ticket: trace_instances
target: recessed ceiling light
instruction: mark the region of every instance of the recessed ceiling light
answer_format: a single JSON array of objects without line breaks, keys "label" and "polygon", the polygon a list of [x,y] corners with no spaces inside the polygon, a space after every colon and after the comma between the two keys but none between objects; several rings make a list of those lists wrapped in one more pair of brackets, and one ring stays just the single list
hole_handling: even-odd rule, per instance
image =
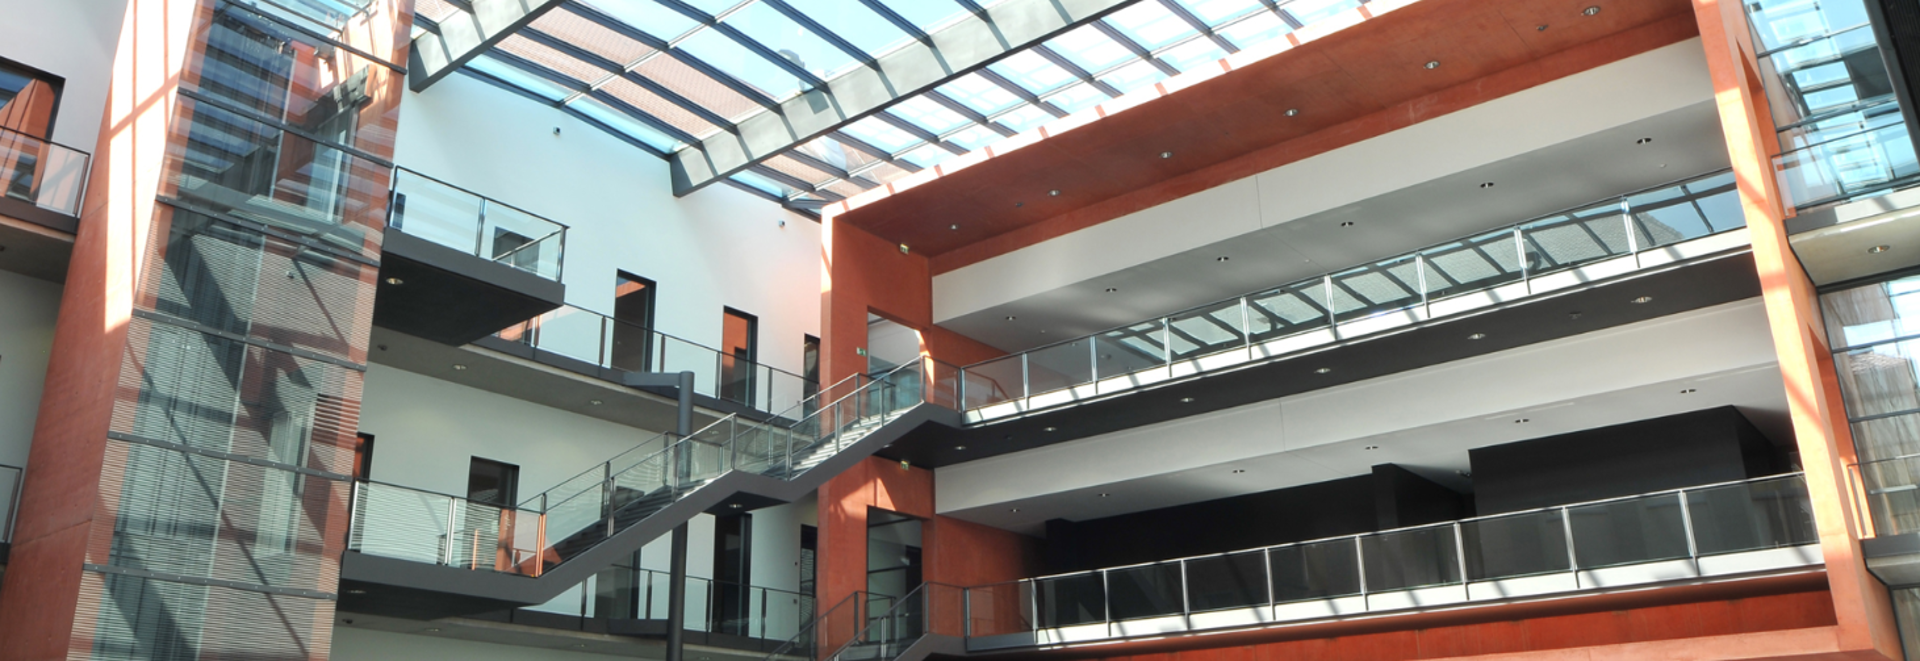
[{"label": "recessed ceiling light", "polygon": [[1364,450],[1370,451],[1377,450],[1381,447],[1380,446],[1374,445],[1364,446]]},{"label": "recessed ceiling light", "polygon": [[1017,508],[1010,508],[1009,512],[1014,513],[1018,513],[1020,510]]},{"label": "recessed ceiling light", "polygon": [[439,632],[442,630],[436,627],[431,627],[422,630],[425,632],[429,632],[430,633],[435,632]]},{"label": "recessed ceiling light", "polygon": [[1482,333],[1473,333],[1466,338],[1472,340],[1481,340],[1486,338],[1486,334]]},{"label": "recessed ceiling light", "polygon": [[729,505],[730,509],[742,509],[743,505],[739,503],[731,503]]},{"label": "recessed ceiling light", "polygon": [[1215,262],[1226,262],[1230,260],[1230,256],[1220,256],[1216,258]]},{"label": "recessed ceiling light", "polygon": [[1878,254],[1886,252],[1890,249],[1890,245],[1886,245],[1877,245],[1870,248],[1866,251],[1869,254]]},{"label": "recessed ceiling light", "polygon": [[385,351],[388,350],[388,346],[384,344],[379,344],[381,345],[376,345],[377,349],[381,351]]},{"label": "recessed ceiling light", "polygon": [[1479,189],[1489,189],[1495,186],[1495,182],[1485,182],[1478,185]]},{"label": "recessed ceiling light", "polygon": [[1045,428],[1045,432],[1054,432],[1059,431],[1057,427],[1050,426]]},{"label": "recessed ceiling light", "polygon": [[1296,108],[1289,109],[1285,112],[1285,116],[1292,117],[1296,116],[1301,112]]},{"label": "recessed ceiling light", "polygon": [[1514,420],[1515,424],[1521,424],[1530,422],[1530,418],[1522,418]]},{"label": "recessed ceiling light", "polygon": [[585,648],[586,646],[587,645],[581,643],[578,643],[571,645],[571,647],[576,648]]},{"label": "recessed ceiling light", "polygon": [[1598,14],[1602,9],[1598,6],[1590,6],[1583,10],[1583,14],[1587,16],[1593,16]]},{"label": "recessed ceiling light", "polygon": [[1049,190],[1049,196],[1059,196],[1061,193],[1061,191],[1057,189]]},{"label": "recessed ceiling light", "polygon": [[468,366],[461,364],[453,364],[452,368],[457,371],[464,371],[468,369]]},{"label": "recessed ceiling light", "polygon": [[404,280],[400,278],[396,277],[389,277],[384,280],[387,284],[396,286],[404,284]]},{"label": "recessed ceiling light", "polygon": [[1645,304],[1650,302],[1654,299],[1650,296],[1641,296],[1630,300],[1630,302],[1634,304]]},{"label": "recessed ceiling light", "polygon": [[1195,401],[1193,397],[1184,397],[1179,400],[1183,403],[1191,403]]},{"label": "recessed ceiling light", "polygon": [[1118,289],[1114,287],[1109,287],[1105,289],[1105,293],[1117,293]]},{"label": "recessed ceiling light", "polygon": [[1326,374],[1330,373],[1333,369],[1326,367],[1322,367],[1314,371],[1318,374]]},{"label": "recessed ceiling light", "polygon": [[1231,474],[1243,474],[1247,471],[1244,469],[1233,469]]},{"label": "recessed ceiling light", "polygon": [[1543,32],[1547,30],[1549,26],[1546,24],[1541,24],[1536,27],[1536,31],[1540,31]]},{"label": "recessed ceiling light", "polygon": [[1440,62],[1437,60],[1433,60],[1428,62],[1424,65],[1426,69],[1433,70],[1431,69],[1436,69],[1440,66]]},{"label": "recessed ceiling light", "polygon": [[589,401],[590,405],[597,406],[602,405],[603,401],[599,399],[591,399]]},{"label": "recessed ceiling light", "polygon": [[1024,202],[1017,202],[1013,205],[1017,208],[1022,207],[1024,206]]},{"label": "recessed ceiling light", "polygon": [[1571,320],[1576,320],[1582,317],[1582,312],[1578,311],[1572,311],[1568,313],[1568,318]]},{"label": "recessed ceiling light", "polygon": [[960,229],[958,224],[954,224],[950,225],[950,230],[956,231]]},{"label": "recessed ceiling light", "polygon": [[959,451],[965,451],[968,447],[964,445],[958,445],[954,446],[954,450]]},{"label": "recessed ceiling light", "polygon": [[1692,394],[1697,392],[1697,390],[1693,388],[1688,388],[1680,391],[1680,394]]},{"label": "recessed ceiling light", "polygon": [[1643,145],[1650,144],[1654,140],[1650,137],[1643,137],[1636,140],[1636,145]]},{"label": "recessed ceiling light", "polygon": [[1170,151],[1164,151],[1159,155],[1163,159],[1169,159],[1173,157],[1174,153]]},{"label": "recessed ceiling light", "polygon": [[1098,497],[1103,498],[1107,498],[1111,494],[1105,493],[1100,493],[1099,492]]},{"label": "recessed ceiling light", "polygon": [[1357,224],[1353,221],[1344,221],[1340,223],[1340,227],[1351,227]]},{"label": "recessed ceiling light", "polygon": [[366,594],[367,591],[363,589],[350,589],[346,591],[349,594],[353,594],[357,595],[362,594]]},{"label": "recessed ceiling light", "polygon": [[910,252],[910,248],[908,244],[902,243],[898,245],[899,251],[903,254],[907,254]]},{"label": "recessed ceiling light", "polygon": [[1010,321],[1014,321],[1018,318],[1017,317],[1013,315],[1009,315],[1005,317],[1005,320]]}]

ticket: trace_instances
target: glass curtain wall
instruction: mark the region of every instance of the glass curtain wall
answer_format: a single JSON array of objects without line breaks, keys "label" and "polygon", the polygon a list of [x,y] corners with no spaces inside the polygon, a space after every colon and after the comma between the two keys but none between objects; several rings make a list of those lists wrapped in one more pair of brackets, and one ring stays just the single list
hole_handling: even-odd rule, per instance
[{"label": "glass curtain wall", "polygon": [[216,0],[201,1],[164,163],[163,175],[138,277],[98,496],[112,515],[98,520],[85,573],[79,607],[92,637],[75,637],[70,658],[166,660],[326,658],[359,439],[356,433],[388,180],[401,77],[378,53],[393,54],[403,38],[410,1],[380,0],[352,3],[306,0],[302,12]]}]

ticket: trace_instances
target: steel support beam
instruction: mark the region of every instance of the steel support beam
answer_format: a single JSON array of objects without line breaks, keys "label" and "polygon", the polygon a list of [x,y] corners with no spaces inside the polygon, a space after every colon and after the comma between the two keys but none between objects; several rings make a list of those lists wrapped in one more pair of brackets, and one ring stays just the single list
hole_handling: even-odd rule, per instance
[{"label": "steel support beam", "polygon": [[835,131],[913,95],[932,88],[1027,47],[1104,16],[1139,0],[1005,0],[979,13],[967,15],[918,42],[914,42],[828,81],[825,87],[812,89],[780,102],[777,109],[756,114],[740,121],[735,132],[721,132],[675,153],[670,160],[674,194],[681,197],[747,169],[789,149]]},{"label": "steel support beam", "polygon": [[437,24],[438,30],[424,33],[413,40],[409,61],[409,87],[415,92],[422,92],[434,83],[456,71],[474,58],[484,53],[549,11],[563,4],[565,0],[469,0],[473,12],[453,14]]}]

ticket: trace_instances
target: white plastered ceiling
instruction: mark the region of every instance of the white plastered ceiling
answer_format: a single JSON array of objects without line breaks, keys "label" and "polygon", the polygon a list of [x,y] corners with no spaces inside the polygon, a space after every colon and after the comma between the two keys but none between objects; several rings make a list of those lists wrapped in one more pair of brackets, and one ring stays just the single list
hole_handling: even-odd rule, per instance
[{"label": "white plastered ceiling", "polygon": [[1786,403],[1762,302],[1756,298],[1184,419],[941,468],[935,472],[939,513],[1007,529],[1036,534],[1050,518],[1081,520],[1320,482],[1368,473],[1374,464],[1396,463],[1460,490],[1469,489],[1469,449],[1720,406],[1735,405],[1777,443],[1788,442]]},{"label": "white plastered ceiling", "polygon": [[936,276],[932,289],[936,323],[1004,349],[1027,348],[1416,249],[1614,195],[1725,167],[1726,157],[1700,43],[1695,38],[1548,83]]}]

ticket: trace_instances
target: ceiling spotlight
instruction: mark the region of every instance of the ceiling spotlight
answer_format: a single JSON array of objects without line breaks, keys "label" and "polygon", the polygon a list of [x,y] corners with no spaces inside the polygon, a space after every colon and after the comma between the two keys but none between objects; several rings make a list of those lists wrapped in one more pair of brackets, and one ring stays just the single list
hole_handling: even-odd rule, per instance
[{"label": "ceiling spotlight", "polygon": [[1697,390],[1693,388],[1688,388],[1680,391],[1680,394],[1692,394],[1697,392]]},{"label": "ceiling spotlight", "polygon": [[1634,304],[1645,304],[1650,302],[1654,299],[1650,296],[1640,296],[1629,301]]},{"label": "ceiling spotlight", "polygon": [[468,369],[468,366],[461,364],[453,364],[452,368],[457,371],[464,371]]},{"label": "ceiling spotlight", "polygon": [[903,254],[907,254],[910,252],[910,248],[908,244],[902,243],[898,245],[899,252]]},{"label": "ceiling spotlight", "polygon": [[1111,494],[1105,493],[1100,493],[1099,492],[1098,497],[1103,498],[1107,498]]},{"label": "ceiling spotlight", "polygon": [[1296,108],[1285,110],[1285,115],[1289,117],[1294,117],[1298,115],[1300,111]]},{"label": "ceiling spotlight", "polygon": [[585,644],[579,643],[575,643],[577,644],[572,644],[571,647],[576,648],[585,648],[586,646]]},{"label": "ceiling spotlight", "polygon": [[1017,208],[1022,207],[1024,206],[1024,202],[1017,202],[1013,205]]},{"label": "ceiling spotlight", "polygon": [[1344,221],[1340,223],[1340,227],[1351,227],[1357,224],[1353,221]]},{"label": "ceiling spotlight", "polygon": [[349,594],[353,594],[358,595],[367,593],[367,591],[363,589],[350,589],[346,591]]},{"label": "ceiling spotlight", "polygon": [[1878,254],[1886,252],[1890,249],[1890,245],[1886,245],[1877,245],[1870,248],[1866,251],[1869,254]]},{"label": "ceiling spotlight", "polygon": [[1381,447],[1380,446],[1374,445],[1364,446],[1364,450],[1370,451],[1377,450]]},{"label": "ceiling spotlight", "polygon": [[1521,424],[1530,422],[1530,418],[1522,418],[1514,420],[1515,424]]},{"label": "ceiling spotlight", "polygon": [[1635,144],[1639,145],[1643,145],[1650,144],[1654,140],[1650,137],[1644,137],[1637,139]]},{"label": "ceiling spotlight", "polygon": [[1247,471],[1244,469],[1233,469],[1231,474],[1243,474]]},{"label": "ceiling spotlight", "polygon": [[1318,374],[1326,374],[1330,373],[1333,369],[1326,367],[1322,367],[1314,371]]},{"label": "ceiling spotlight", "polygon": [[1593,16],[1598,14],[1602,9],[1598,6],[1590,6],[1583,10],[1583,14],[1587,16]]},{"label": "ceiling spotlight", "polygon": [[1118,289],[1114,287],[1109,287],[1105,289],[1105,293],[1117,293]]},{"label": "ceiling spotlight", "polygon": [[390,285],[401,285],[405,282],[403,279],[396,277],[389,277],[385,279],[386,283]]},{"label": "ceiling spotlight", "polygon": [[1059,428],[1050,426],[1045,428],[1045,432],[1057,432]]},{"label": "ceiling spotlight", "polygon": [[1546,24],[1541,24],[1536,27],[1536,31],[1544,32],[1550,27]]},{"label": "ceiling spotlight", "polygon": [[1006,322],[1007,321],[1014,321],[1018,318],[1017,317],[1013,315],[1009,315],[1005,317]]},{"label": "ceiling spotlight", "polygon": [[1431,69],[1436,69],[1440,66],[1440,62],[1438,60],[1434,60],[1428,62],[1424,65],[1426,69],[1433,70]]},{"label": "ceiling spotlight", "polygon": [[431,627],[422,630],[425,632],[431,633],[434,632],[440,632],[442,629],[435,627]]},{"label": "ceiling spotlight", "polygon": [[1215,262],[1226,262],[1230,260],[1230,256],[1220,256],[1216,258]]},{"label": "ceiling spotlight", "polygon": [[1495,182],[1485,182],[1478,185],[1479,189],[1489,189],[1495,186]]},{"label": "ceiling spotlight", "polygon": [[1191,403],[1195,401],[1193,397],[1184,397],[1179,400],[1183,403]]},{"label": "ceiling spotlight", "polygon": [[602,405],[603,401],[599,399],[591,399],[589,401],[590,405],[597,406]]},{"label": "ceiling spotlight", "polygon": [[1578,311],[1572,311],[1568,313],[1568,318],[1571,320],[1577,320],[1582,316],[1582,312]]},{"label": "ceiling spotlight", "polygon": [[730,509],[742,509],[744,504],[739,503],[731,503],[729,505]]},{"label": "ceiling spotlight", "polygon": [[1164,151],[1159,155],[1163,159],[1169,159],[1173,157],[1173,152],[1169,151]]},{"label": "ceiling spotlight", "polygon": [[1020,510],[1017,508],[1010,508],[1009,512],[1012,513],[1018,513]]},{"label": "ceiling spotlight", "polygon": [[959,451],[965,451],[968,447],[964,445],[958,445],[954,446],[954,450]]},{"label": "ceiling spotlight", "polygon": [[1049,196],[1054,196],[1056,197],[1060,195],[1061,191],[1057,189],[1049,190]]},{"label": "ceiling spotlight", "polygon": [[958,224],[954,224],[950,225],[950,230],[956,231],[960,229]]},{"label": "ceiling spotlight", "polygon": [[1487,338],[1486,334],[1482,333],[1474,333],[1469,335],[1467,339],[1472,340],[1481,340]]}]

